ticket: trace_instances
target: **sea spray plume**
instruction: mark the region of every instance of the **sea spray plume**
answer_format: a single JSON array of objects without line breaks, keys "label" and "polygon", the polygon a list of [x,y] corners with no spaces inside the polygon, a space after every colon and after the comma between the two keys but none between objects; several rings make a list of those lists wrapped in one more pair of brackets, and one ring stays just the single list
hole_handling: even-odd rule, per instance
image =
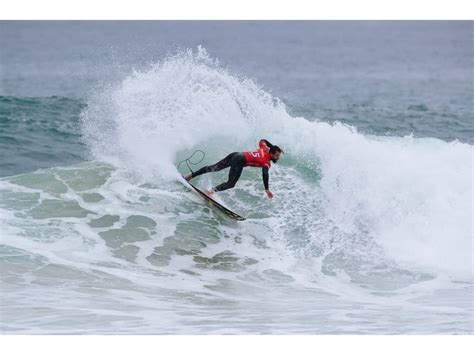
[{"label": "sea spray plume", "polygon": [[[136,70],[120,83],[107,86],[95,91],[87,108],[82,115],[82,124],[84,137],[94,157],[127,167],[146,175],[158,174],[164,177],[170,177],[175,175],[174,162],[177,152],[212,142],[219,144],[225,143],[228,149],[242,147],[242,142],[251,140],[253,133],[263,122],[270,121],[277,112],[286,115],[283,105],[250,80],[232,75],[219,65],[218,61],[211,58],[203,47],[198,47],[197,51],[187,50],[167,57],[143,71]],[[235,133],[240,132],[238,141]]]}]

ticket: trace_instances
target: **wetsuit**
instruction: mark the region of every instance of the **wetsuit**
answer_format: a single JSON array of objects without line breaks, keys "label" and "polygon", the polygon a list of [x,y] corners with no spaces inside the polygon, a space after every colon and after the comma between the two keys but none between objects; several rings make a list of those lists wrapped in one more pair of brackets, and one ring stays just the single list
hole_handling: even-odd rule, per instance
[{"label": "wetsuit", "polygon": [[259,143],[259,149],[253,152],[233,152],[220,161],[212,165],[206,166],[191,174],[193,178],[203,174],[222,170],[226,168],[230,167],[228,181],[221,184],[213,188],[212,191],[221,191],[233,188],[240,177],[243,169],[246,166],[262,167],[262,174],[265,190],[269,189],[268,181],[269,179],[268,170],[271,165],[271,159],[268,148],[265,147],[265,143],[269,149],[273,145],[263,138]]}]

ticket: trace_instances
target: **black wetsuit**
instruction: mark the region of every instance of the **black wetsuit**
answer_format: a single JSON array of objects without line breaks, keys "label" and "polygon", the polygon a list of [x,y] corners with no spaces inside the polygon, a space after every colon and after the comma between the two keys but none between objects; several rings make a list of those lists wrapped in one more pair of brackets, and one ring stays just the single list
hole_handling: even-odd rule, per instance
[{"label": "black wetsuit", "polygon": [[[197,171],[192,173],[192,178],[196,177],[203,174],[211,172],[219,171],[224,169],[230,167],[228,181],[221,184],[213,188],[212,191],[221,191],[233,188],[240,177],[243,169],[246,163],[246,159],[244,153],[240,152],[233,152],[220,161],[215,164],[203,167]],[[268,181],[269,177],[268,172],[268,168],[262,168],[262,173],[264,185],[266,190],[268,190]]]}]

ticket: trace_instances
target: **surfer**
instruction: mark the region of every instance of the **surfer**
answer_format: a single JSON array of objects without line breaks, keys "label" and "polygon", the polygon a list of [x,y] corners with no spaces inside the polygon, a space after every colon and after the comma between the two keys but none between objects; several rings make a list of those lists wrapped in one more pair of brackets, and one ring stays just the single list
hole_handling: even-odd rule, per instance
[{"label": "surfer", "polygon": [[241,175],[243,168],[247,166],[261,167],[264,186],[268,198],[273,198],[273,194],[269,189],[269,176],[268,172],[272,162],[276,163],[279,159],[281,154],[283,151],[280,147],[273,145],[265,139],[261,139],[259,143],[259,149],[252,152],[232,152],[223,159],[215,164],[203,167],[197,171],[186,175],[185,178],[188,181],[200,175],[211,172],[219,171],[224,169],[230,167],[228,181],[214,187],[205,193],[209,196],[218,191],[223,191],[234,187]]}]

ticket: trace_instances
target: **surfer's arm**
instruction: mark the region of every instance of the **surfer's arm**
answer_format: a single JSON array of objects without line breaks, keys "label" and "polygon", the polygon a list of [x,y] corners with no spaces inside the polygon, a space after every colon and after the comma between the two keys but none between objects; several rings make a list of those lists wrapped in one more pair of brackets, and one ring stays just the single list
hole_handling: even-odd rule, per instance
[{"label": "surfer's arm", "polygon": [[267,167],[263,167],[265,168],[262,168],[262,176],[265,189],[265,190],[269,190],[269,172],[268,174],[269,169]]},{"label": "surfer's arm", "polygon": [[273,194],[272,193],[269,189],[269,182],[268,184],[269,178],[269,172],[268,174],[269,168],[267,167],[263,167],[262,170],[263,184],[264,182],[265,191],[268,197],[268,198],[272,199],[273,198]]}]

